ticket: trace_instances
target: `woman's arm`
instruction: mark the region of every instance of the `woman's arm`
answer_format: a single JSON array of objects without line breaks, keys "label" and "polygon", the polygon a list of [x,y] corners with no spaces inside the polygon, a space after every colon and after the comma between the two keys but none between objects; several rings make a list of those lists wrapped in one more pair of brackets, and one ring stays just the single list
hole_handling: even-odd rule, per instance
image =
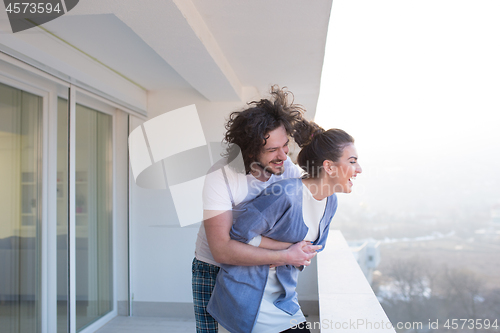
[{"label": "woman's arm", "polygon": [[259,235],[251,239],[247,244],[257,247],[274,250],[284,250],[293,245],[293,243],[283,242],[275,240],[274,239]]},{"label": "woman's arm", "polygon": [[289,247],[293,245],[293,243],[283,242],[277,241],[273,239],[263,236],[262,235],[261,241],[259,247],[272,250],[285,250],[289,248]]}]

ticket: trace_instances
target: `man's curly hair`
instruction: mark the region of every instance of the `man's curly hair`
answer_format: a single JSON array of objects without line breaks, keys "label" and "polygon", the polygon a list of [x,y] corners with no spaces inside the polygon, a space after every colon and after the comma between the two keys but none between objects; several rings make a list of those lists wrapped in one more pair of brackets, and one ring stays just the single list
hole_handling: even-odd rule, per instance
[{"label": "man's curly hair", "polygon": [[244,160],[245,172],[249,174],[251,163],[256,161],[269,137],[269,132],[283,125],[286,130],[287,134],[293,137],[307,122],[303,117],[304,109],[301,105],[293,103],[293,94],[284,87],[281,90],[278,85],[271,86],[271,97],[268,99],[262,99],[259,101],[254,101],[247,103],[250,107],[244,110],[231,113],[225,127],[226,131],[224,140],[229,146],[226,153],[229,157],[234,154],[234,145],[240,148]]}]

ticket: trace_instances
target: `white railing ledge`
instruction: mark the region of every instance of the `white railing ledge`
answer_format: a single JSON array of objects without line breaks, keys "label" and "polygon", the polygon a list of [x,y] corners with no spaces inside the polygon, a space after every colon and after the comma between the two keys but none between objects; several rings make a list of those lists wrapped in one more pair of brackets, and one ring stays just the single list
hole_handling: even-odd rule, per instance
[{"label": "white railing ledge", "polygon": [[395,332],[393,327],[375,295],[353,255],[345,239],[339,230],[330,230],[326,247],[317,257],[319,307],[320,321],[317,325],[321,328],[321,332]]}]

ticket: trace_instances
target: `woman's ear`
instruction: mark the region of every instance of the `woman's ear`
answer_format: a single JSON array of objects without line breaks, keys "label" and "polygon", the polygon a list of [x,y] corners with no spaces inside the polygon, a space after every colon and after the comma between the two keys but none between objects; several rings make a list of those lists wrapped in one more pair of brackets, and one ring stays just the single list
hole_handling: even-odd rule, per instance
[{"label": "woman's ear", "polygon": [[336,168],[335,164],[332,161],[328,160],[324,160],[326,161],[323,161],[323,168],[328,175],[333,176],[336,174]]}]

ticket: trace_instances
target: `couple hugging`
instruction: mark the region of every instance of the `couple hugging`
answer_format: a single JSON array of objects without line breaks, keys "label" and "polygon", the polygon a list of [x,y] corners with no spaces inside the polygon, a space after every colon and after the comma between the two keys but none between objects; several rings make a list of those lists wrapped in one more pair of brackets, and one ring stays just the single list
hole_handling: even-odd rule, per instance
[{"label": "couple hugging", "polygon": [[[199,230],[192,270],[192,283],[197,332],[210,333],[219,331],[217,322],[231,332],[247,333],[310,332],[302,324],[291,328],[291,323],[304,323],[305,319],[298,303],[296,289],[298,274],[325,245],[330,223],[337,209],[337,199],[335,193],[351,193],[353,178],[361,172],[353,137],[339,129],[325,130],[303,118],[304,111],[300,105],[294,104],[289,92],[274,86],[271,91],[271,98],[249,103],[249,108],[231,114],[226,127],[225,141],[231,146],[240,148],[244,165],[241,171],[229,166],[219,168],[207,175],[203,193],[204,221]],[[288,156],[290,137],[301,147],[296,166]],[[230,147],[227,152],[230,157],[232,153]]]}]

